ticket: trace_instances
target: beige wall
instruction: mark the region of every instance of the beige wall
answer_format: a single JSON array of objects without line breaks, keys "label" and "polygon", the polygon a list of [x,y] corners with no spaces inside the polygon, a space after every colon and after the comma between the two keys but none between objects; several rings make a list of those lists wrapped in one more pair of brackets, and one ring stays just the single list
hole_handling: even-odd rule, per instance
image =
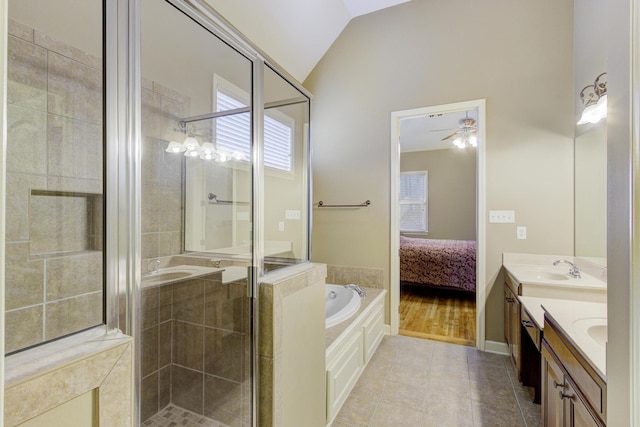
[{"label": "beige wall", "polygon": [[400,159],[400,172],[411,171],[428,171],[428,233],[426,238],[438,239],[476,240],[476,154],[475,149],[443,149],[402,153]]},{"label": "beige wall", "polygon": [[[487,224],[486,275],[488,298],[486,312],[487,340],[503,341],[501,258],[503,252],[573,254],[573,72],[572,51],[573,1],[545,0],[525,3],[502,0],[475,2],[470,0],[434,1],[416,0],[352,20],[304,84],[315,95],[312,117],[314,200],[353,202],[371,199],[370,208],[351,211],[314,212],[313,231],[313,260],[321,262],[382,268],[387,272],[385,287],[389,287],[389,204],[390,112],[400,110],[485,98],[487,103],[486,170],[487,209],[514,209],[518,224]],[[528,240],[516,240],[516,225],[527,226]]]}]

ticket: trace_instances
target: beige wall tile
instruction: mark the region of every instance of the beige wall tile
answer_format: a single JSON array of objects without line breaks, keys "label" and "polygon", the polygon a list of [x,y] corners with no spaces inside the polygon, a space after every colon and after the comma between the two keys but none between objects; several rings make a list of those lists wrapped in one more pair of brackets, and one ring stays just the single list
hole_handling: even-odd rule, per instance
[{"label": "beige wall tile", "polygon": [[24,108],[10,103],[7,108],[7,170],[13,172],[17,172],[37,174],[42,174],[46,171],[47,163],[47,153],[46,114],[40,111]]},{"label": "beige wall tile", "polygon": [[102,308],[103,296],[102,292],[95,293],[46,304],[46,314],[45,339],[49,340],[64,335],[93,326],[101,324],[103,312]]},{"label": "beige wall tile", "polygon": [[6,190],[6,242],[19,241],[25,241],[29,240],[29,202],[31,189],[45,189],[46,185],[46,178],[42,176],[12,173],[7,173]]},{"label": "beige wall tile", "polygon": [[[50,51],[54,52],[97,70],[102,70],[102,59],[54,38],[36,29],[34,32],[34,41],[36,45],[44,47]],[[96,28],[95,37],[97,39],[101,37],[100,29]]]},{"label": "beige wall tile", "polygon": [[204,374],[176,366],[172,364],[172,381],[171,394],[173,403],[183,408],[199,414],[203,414],[203,394]]},{"label": "beige wall tile", "polygon": [[43,340],[42,330],[43,320],[43,306],[39,305],[19,310],[5,312],[5,351],[10,352],[39,343]]},{"label": "beige wall tile", "polygon": [[159,371],[159,381],[158,385],[159,391],[159,402],[158,407],[163,408],[170,403],[171,395],[171,366],[169,365]]},{"label": "beige wall tile", "polygon": [[95,124],[102,124],[102,75],[101,71],[87,66],[68,58],[49,51],[48,60],[48,113]]},{"label": "beige wall tile", "polygon": [[61,258],[55,258],[47,260],[46,266],[47,276],[47,301],[51,301],[81,294],[89,293],[102,290],[103,286],[103,267],[102,269],[103,257],[102,252],[93,252],[91,253],[68,256]]},{"label": "beige wall tile", "polygon": [[203,326],[177,321],[173,321],[173,363],[192,369],[200,371],[203,371],[203,351],[204,330]]},{"label": "beige wall tile", "polygon": [[172,363],[172,359],[173,329],[173,321],[167,321],[159,324],[158,351],[158,367],[162,369],[168,366]]},{"label": "beige wall tile", "polygon": [[50,175],[97,180],[101,180],[103,176],[103,149],[102,130],[101,126],[83,121],[70,119],[57,115],[49,114],[47,131],[49,151],[48,158],[48,170]]},{"label": "beige wall tile", "polygon": [[45,50],[15,37],[8,37],[7,89],[7,103],[14,104],[41,111],[46,111],[47,95],[47,54]]},{"label": "beige wall tile", "polygon": [[159,257],[159,247],[158,240],[159,242],[159,237],[158,233],[143,233],[141,237],[141,250],[143,259],[154,258]]},{"label": "beige wall tile", "polygon": [[141,416],[141,421],[145,421],[159,411],[159,401],[158,394],[159,390],[158,383],[158,373],[154,371],[154,373],[142,379],[141,384],[141,406],[140,410]]},{"label": "beige wall tile", "polygon": [[29,42],[33,44],[34,35],[34,31],[32,28],[12,19],[8,19],[8,34],[19,38]]},{"label": "beige wall tile", "polygon": [[44,260],[29,260],[29,247],[28,243],[7,243],[5,247],[6,252],[5,283],[5,306],[7,310],[43,303],[44,287]]},{"label": "beige wall tile", "polygon": [[202,280],[190,280],[184,282],[178,283],[173,286],[173,319],[192,323],[200,325],[204,324],[204,284]]},{"label": "beige wall tile", "polygon": [[223,423],[227,425],[241,425],[242,423],[240,418],[242,414],[242,387],[240,383],[229,381],[209,375],[205,375],[204,392],[204,415]]},{"label": "beige wall tile", "polygon": [[158,337],[159,329],[157,325],[142,331],[140,346],[141,358],[141,374],[143,377],[155,372],[158,370]]},{"label": "beige wall tile", "polygon": [[182,245],[181,232],[164,232],[159,234],[159,256],[168,256],[182,253]]},{"label": "beige wall tile", "polygon": [[[232,294],[230,285],[221,283],[216,281],[207,280],[205,283],[205,325],[212,327],[239,332],[243,332],[243,315],[245,314],[243,308],[243,295]],[[239,288],[236,284],[235,289]]]},{"label": "beige wall tile", "polygon": [[244,352],[243,344],[244,342],[242,334],[234,332],[210,328],[206,328],[205,333],[204,370],[208,374],[234,381],[240,382],[242,378],[242,372]]},{"label": "beige wall tile", "polygon": [[70,197],[32,195],[30,199],[29,223],[30,247],[32,255],[88,250],[87,225],[87,199],[83,197]]},{"label": "beige wall tile", "polygon": [[141,296],[142,329],[146,329],[158,325],[159,303],[159,287],[143,288],[141,294]]},{"label": "beige wall tile", "polygon": [[47,189],[51,191],[68,191],[88,193],[99,194],[103,194],[103,184],[102,179],[98,180],[56,176],[47,176]]},{"label": "beige wall tile", "polygon": [[167,141],[172,140],[184,140],[184,133],[175,130],[178,126],[178,121],[184,117],[183,103],[167,98],[157,93],[144,89],[142,91],[142,135]]}]

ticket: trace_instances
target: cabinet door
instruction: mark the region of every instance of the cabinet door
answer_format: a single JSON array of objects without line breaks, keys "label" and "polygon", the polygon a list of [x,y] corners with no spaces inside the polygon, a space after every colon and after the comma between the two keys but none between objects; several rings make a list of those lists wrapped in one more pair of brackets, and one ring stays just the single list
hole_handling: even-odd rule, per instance
[{"label": "cabinet door", "polygon": [[510,302],[512,293],[505,282],[504,291],[504,330],[505,340],[510,349],[511,343],[511,315],[510,317],[511,309],[510,311],[511,304]]},{"label": "cabinet door", "polygon": [[542,393],[543,427],[565,427],[563,413],[564,409],[563,401],[561,393],[565,393],[564,378],[564,374],[558,365],[543,352],[544,357],[542,365],[543,369],[542,375],[543,375]]},{"label": "cabinet door", "polygon": [[566,383],[566,391],[563,397],[564,401],[565,421],[565,427],[599,427],[599,424],[590,413],[586,406],[580,398],[570,383]]},{"label": "cabinet door", "polygon": [[521,340],[520,328],[521,304],[511,290],[507,287],[505,287],[505,313],[506,323],[508,323],[508,338],[507,338],[510,354],[518,376],[518,380],[521,380],[520,353],[520,338]]}]

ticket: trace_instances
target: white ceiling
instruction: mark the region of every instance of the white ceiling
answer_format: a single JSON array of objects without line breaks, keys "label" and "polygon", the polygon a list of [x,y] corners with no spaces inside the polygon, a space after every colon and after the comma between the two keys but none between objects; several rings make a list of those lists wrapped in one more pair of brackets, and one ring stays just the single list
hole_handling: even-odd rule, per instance
[{"label": "white ceiling", "polygon": [[442,141],[443,138],[460,128],[462,120],[467,117],[477,120],[477,110],[474,110],[454,112],[440,115],[430,115],[414,117],[401,120],[400,125],[400,142],[401,152],[430,150],[454,148],[453,139]]},{"label": "white ceiling", "polygon": [[297,80],[303,82],[343,30],[352,18],[402,3],[410,0],[224,0],[204,0],[242,33]]}]

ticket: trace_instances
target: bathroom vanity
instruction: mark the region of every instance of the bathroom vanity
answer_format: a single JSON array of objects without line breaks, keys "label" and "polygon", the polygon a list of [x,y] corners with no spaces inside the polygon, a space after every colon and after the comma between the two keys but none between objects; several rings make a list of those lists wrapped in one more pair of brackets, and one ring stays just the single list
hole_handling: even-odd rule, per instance
[{"label": "bathroom vanity", "polygon": [[569,267],[552,264],[560,257],[536,255],[504,254],[505,284],[504,290],[505,324],[505,338],[509,347],[509,351],[520,382],[535,389],[534,401],[542,403],[545,426],[605,426],[606,414],[606,379],[605,375],[606,319],[606,282],[598,278],[602,270],[585,262],[579,278],[568,275]]}]

